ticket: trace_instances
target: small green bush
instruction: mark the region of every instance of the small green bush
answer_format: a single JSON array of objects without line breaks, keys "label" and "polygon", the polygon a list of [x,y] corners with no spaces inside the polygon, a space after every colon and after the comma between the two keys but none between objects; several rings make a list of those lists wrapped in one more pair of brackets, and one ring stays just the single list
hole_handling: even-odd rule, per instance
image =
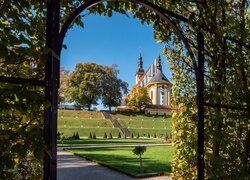
[{"label": "small green bush", "polygon": [[156,138],[157,138],[157,136],[155,132],[153,137]]},{"label": "small green bush", "polygon": [[121,136],[120,132],[119,131],[117,138],[119,138],[120,140]]},{"label": "small green bush", "polygon": [[140,134],[138,132],[137,137],[138,140],[140,138]]},{"label": "small green bush", "polygon": [[132,138],[134,138],[134,134],[132,132],[131,137]]},{"label": "small green bush", "polygon": [[109,139],[113,139],[112,134],[110,131],[109,138]]},{"label": "small green bush", "polygon": [[57,133],[57,140],[60,140],[61,139],[61,135],[59,131]]},{"label": "small green bush", "polygon": [[75,139],[80,139],[78,132],[76,132]]},{"label": "small green bush", "polygon": [[106,139],[107,139],[107,135],[105,131],[103,138]]},{"label": "small green bush", "polygon": [[94,131],[93,135],[93,139],[96,139],[96,135]]},{"label": "small green bush", "polygon": [[91,131],[88,138],[91,139],[93,138]]},{"label": "small green bush", "polygon": [[147,137],[150,138],[150,133],[148,133]]}]

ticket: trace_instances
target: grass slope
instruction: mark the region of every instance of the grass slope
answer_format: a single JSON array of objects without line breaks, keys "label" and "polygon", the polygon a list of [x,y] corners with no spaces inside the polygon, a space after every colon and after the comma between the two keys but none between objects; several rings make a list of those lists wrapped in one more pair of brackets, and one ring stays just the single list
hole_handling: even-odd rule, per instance
[{"label": "grass slope", "polygon": [[153,137],[155,133],[157,137],[162,137],[166,135],[167,132],[168,136],[171,132],[171,126],[172,120],[171,122],[171,117],[156,116],[152,116],[129,114],[120,114],[116,113],[118,114],[112,114],[112,116],[115,120],[116,118],[122,126],[128,128],[136,137],[139,132],[140,136],[148,136],[148,134],[152,137]]},{"label": "grass slope", "polygon": [[[118,148],[96,149],[75,149],[70,151],[81,156],[99,163],[121,171],[134,176],[142,176],[139,172],[139,160],[138,156],[134,155],[132,151],[133,148],[130,147],[126,148]],[[144,169],[146,174],[155,174],[164,173],[168,175],[171,171],[171,164],[173,151],[173,147],[169,146],[159,147],[147,147],[147,151],[143,155],[143,161]]]},{"label": "grass slope", "polygon": [[[68,110],[58,110],[58,131],[67,137],[72,136],[74,132],[78,132],[80,137],[88,137],[91,131],[92,135],[95,131],[96,136],[99,138],[103,137],[105,132],[109,135],[111,132],[113,137],[117,137],[117,136],[120,131],[119,129],[113,127],[112,123],[108,120],[104,119],[101,112],[90,111]],[[171,117],[166,118],[162,116],[150,116],[134,114],[120,114],[116,113],[111,115],[115,119],[117,119],[122,126],[128,128],[135,137],[140,133],[140,137],[147,137],[149,133],[149,135],[153,138],[155,133],[157,137],[162,137],[166,135],[167,132],[168,136],[171,132]]]},{"label": "grass slope", "polygon": [[80,137],[88,137],[91,131],[92,134],[95,133],[97,137],[103,137],[104,133],[106,132],[107,134],[112,133],[113,136],[117,136],[120,131],[116,128],[115,127],[114,129],[112,124],[109,120],[103,119],[102,113],[100,112],[89,111],[69,110],[59,110],[58,113],[58,131],[63,134],[63,136],[67,137],[72,136],[74,132],[78,132]]}]

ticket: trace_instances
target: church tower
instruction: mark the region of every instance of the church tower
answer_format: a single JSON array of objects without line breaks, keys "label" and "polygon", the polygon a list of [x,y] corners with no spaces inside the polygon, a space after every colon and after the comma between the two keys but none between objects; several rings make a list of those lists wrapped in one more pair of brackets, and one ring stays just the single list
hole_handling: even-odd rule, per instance
[{"label": "church tower", "polygon": [[138,83],[144,74],[143,64],[141,52],[140,55],[138,59],[138,68],[136,74],[136,85]]},{"label": "church tower", "polygon": [[162,71],[162,66],[160,54],[157,59],[157,71],[160,70],[158,71]]}]

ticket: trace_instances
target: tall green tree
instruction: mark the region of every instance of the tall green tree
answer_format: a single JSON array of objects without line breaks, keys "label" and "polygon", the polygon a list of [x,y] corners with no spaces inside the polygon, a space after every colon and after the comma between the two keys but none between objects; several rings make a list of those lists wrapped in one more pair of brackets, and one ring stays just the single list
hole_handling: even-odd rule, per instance
[{"label": "tall green tree", "polygon": [[151,102],[151,100],[149,96],[146,88],[144,87],[138,86],[134,86],[130,94],[128,95],[127,100],[127,105],[132,109],[141,111],[145,109],[146,105],[150,104]]},{"label": "tall green tree", "polygon": [[111,111],[111,107],[113,106],[117,106],[121,104],[122,95],[125,94],[127,94],[128,91],[127,86],[128,88],[128,83],[125,82],[118,78],[119,70],[118,72],[117,65],[112,65],[111,67],[105,66],[104,67],[105,74],[104,75],[102,78],[101,88],[102,90],[102,95],[101,97],[104,107],[109,107],[109,111]]},{"label": "tall green tree", "polygon": [[67,85],[67,89],[66,91],[69,103],[70,102],[75,102],[77,106],[83,107],[87,107],[89,111],[90,110],[92,105],[96,105],[98,100],[101,96],[102,90],[101,92],[101,87],[102,77],[104,73],[103,67],[95,63],[78,63],[75,68],[74,70],[70,75],[68,79]]}]

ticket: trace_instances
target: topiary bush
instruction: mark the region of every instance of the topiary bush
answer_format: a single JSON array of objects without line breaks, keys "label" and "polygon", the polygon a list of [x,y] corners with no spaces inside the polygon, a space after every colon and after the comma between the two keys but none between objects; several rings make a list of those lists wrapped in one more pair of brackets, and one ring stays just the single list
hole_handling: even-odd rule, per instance
[{"label": "topiary bush", "polygon": [[109,139],[113,139],[112,133],[110,131],[109,135]]},{"label": "topiary bush", "polygon": [[78,132],[76,132],[75,139],[79,140],[80,138]]},{"label": "topiary bush", "polygon": [[157,136],[155,132],[153,138],[157,138]]},{"label": "topiary bush", "polygon": [[134,138],[134,134],[132,132],[131,137],[132,138]]},{"label": "topiary bush", "polygon": [[106,139],[107,139],[107,135],[105,131],[103,138]]},{"label": "topiary bush", "polygon": [[88,138],[91,139],[93,138],[91,131]]},{"label": "topiary bush", "polygon": [[91,138],[96,139],[97,139],[95,132],[93,133],[93,137]]},{"label": "topiary bush", "polygon": [[121,135],[119,131],[117,138],[120,139],[121,137]]},{"label": "topiary bush", "polygon": [[138,140],[140,138],[140,134],[138,132],[137,137]]}]

